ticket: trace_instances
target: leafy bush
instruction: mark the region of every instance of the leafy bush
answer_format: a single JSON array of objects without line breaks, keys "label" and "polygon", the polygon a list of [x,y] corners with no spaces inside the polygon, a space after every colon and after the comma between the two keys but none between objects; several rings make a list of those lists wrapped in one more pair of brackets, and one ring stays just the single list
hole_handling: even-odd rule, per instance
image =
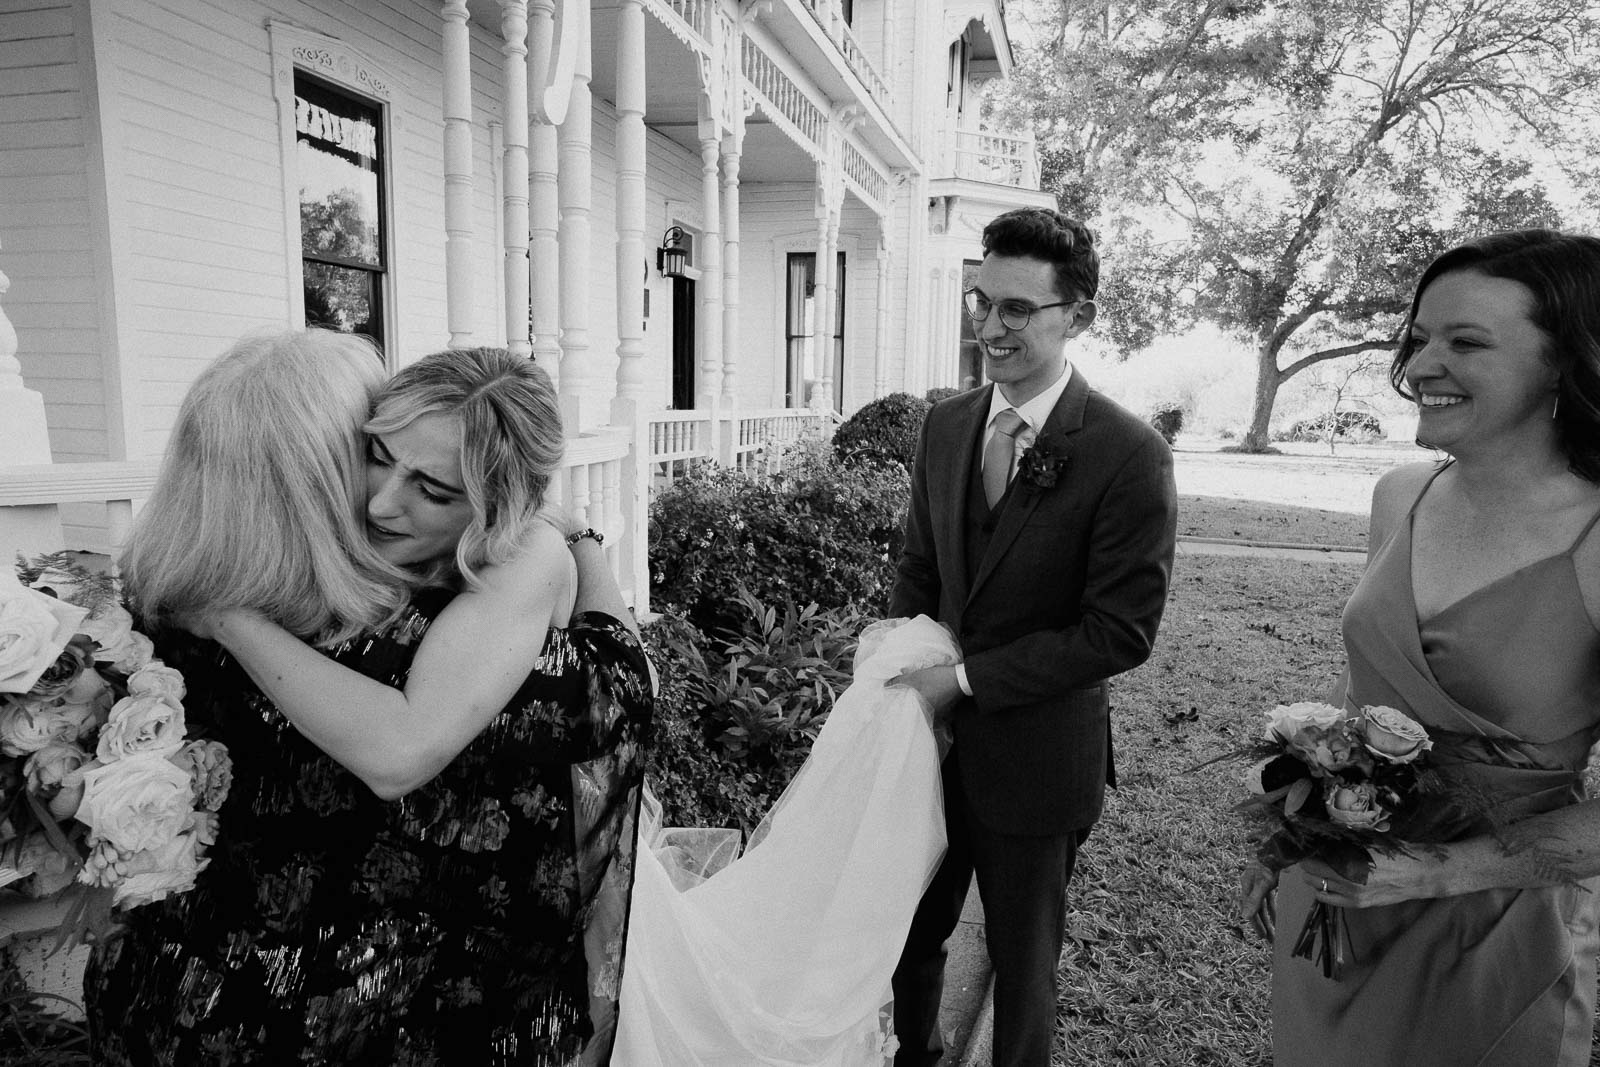
[{"label": "leafy bush", "polygon": [[709,670],[700,646],[705,640],[690,623],[678,616],[662,615],[642,628],[646,649],[658,672],[660,683],[655,709],[653,739],[646,768],[651,787],[662,804],[664,824],[672,826],[707,827],[739,826],[747,832],[754,828],[770,804],[768,784],[754,770],[731,758],[710,737],[695,690]]},{"label": "leafy bush", "polygon": [[913,461],[922,425],[931,406],[931,402],[899,391],[867,403],[838,427],[833,436],[834,454],[844,463],[897,463],[909,471]]},{"label": "leafy bush", "polygon": [[929,389],[924,395],[924,399],[932,405],[964,391],[954,387],[936,387]]},{"label": "leafy bush", "polygon": [[850,668],[860,631],[869,618],[852,606],[823,612],[814,602],[800,610],[792,599],[785,599],[782,615],[742,588],[736,600],[745,617],[742,627],[721,633],[715,653],[722,664],[720,671],[705,674],[693,687],[710,722],[722,729],[715,739],[730,755],[753,764],[796,769],[825,721],[835,699],[851,682]]},{"label": "leafy bush", "polygon": [[645,628],[646,645],[662,677],[648,772],[668,826],[738,826],[748,834],[801,766],[838,696],[850,683],[850,666],[866,616],[852,608],[826,611],[811,603],[801,610],[789,599],[781,613],[742,589],[737,600],[744,624],[710,642],[682,617],[663,616]]},{"label": "leafy bush", "polygon": [[824,610],[853,606],[869,614],[883,614],[903,540],[902,523],[909,496],[909,476],[895,465],[848,466],[835,461],[825,444],[815,443],[790,451],[786,469],[768,479],[703,464],[660,493],[650,506],[651,597],[654,603],[684,616],[703,634],[739,629],[742,617],[736,601],[742,585],[764,603],[815,603]]},{"label": "leafy bush", "polygon": [[1370,441],[1381,437],[1383,432],[1380,421],[1369,413],[1357,411],[1343,411],[1336,414],[1328,413],[1294,422],[1287,434],[1287,440],[1306,442],[1326,441],[1330,427],[1334,429],[1334,437],[1362,441]]},{"label": "leafy bush", "polygon": [[1149,417],[1149,424],[1158,431],[1169,446],[1175,445],[1177,437],[1183,426],[1185,415],[1184,410],[1179,406],[1169,404],[1158,406]]}]

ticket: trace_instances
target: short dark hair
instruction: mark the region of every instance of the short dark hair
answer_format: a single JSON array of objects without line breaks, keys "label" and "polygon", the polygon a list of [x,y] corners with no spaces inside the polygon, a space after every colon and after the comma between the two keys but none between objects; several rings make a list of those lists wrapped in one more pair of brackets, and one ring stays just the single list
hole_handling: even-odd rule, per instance
[{"label": "short dark hair", "polygon": [[1555,422],[1558,442],[1573,472],[1592,482],[1600,482],[1600,238],[1545,229],[1528,229],[1486,235],[1444,252],[1427,267],[1418,282],[1401,343],[1391,366],[1390,381],[1403,397],[1415,399],[1405,385],[1405,370],[1417,350],[1410,333],[1424,292],[1433,281],[1448,273],[1467,272],[1517,282],[1528,289],[1533,299],[1529,319],[1547,338],[1544,356],[1558,372]]},{"label": "short dark hair", "polygon": [[983,230],[982,243],[985,256],[1029,257],[1052,263],[1055,269],[1056,288],[1064,299],[1093,299],[1097,293],[1099,277],[1099,259],[1092,234],[1084,224],[1057,211],[1038,207],[1025,207],[1006,212],[992,220]]}]

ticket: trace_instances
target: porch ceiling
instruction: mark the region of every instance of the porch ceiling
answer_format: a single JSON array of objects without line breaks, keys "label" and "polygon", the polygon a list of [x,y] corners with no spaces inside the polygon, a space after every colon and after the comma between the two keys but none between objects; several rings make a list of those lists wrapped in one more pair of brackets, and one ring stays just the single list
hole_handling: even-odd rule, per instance
[{"label": "porch ceiling", "polygon": [[[645,123],[651,130],[676,142],[698,159],[700,78],[696,54],[662,25],[658,19],[645,14],[646,99]],[[808,154],[758,112],[747,117],[740,169],[740,183],[815,181],[815,163]],[[596,99],[614,105],[616,94],[617,23],[615,2],[600,0],[591,6],[591,89]],[[497,35],[499,31],[499,8],[496,0],[468,0],[473,21]]]}]

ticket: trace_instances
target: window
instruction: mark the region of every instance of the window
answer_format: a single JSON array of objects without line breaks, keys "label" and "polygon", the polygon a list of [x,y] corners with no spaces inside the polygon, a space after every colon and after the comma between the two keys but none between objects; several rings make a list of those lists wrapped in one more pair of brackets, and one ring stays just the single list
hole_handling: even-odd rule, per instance
[{"label": "window", "polygon": [[295,164],[299,187],[299,211],[306,324],[366,335],[384,347],[384,299],[387,265],[384,183],[385,150],[381,106],[347,93],[297,70],[294,78]]},{"label": "window", "polygon": [[[816,257],[814,253],[790,253],[787,258],[786,311],[786,381],[785,404],[789,407],[805,407],[808,401],[807,387],[810,382],[823,376],[813,335],[815,320]],[[832,402],[835,410],[842,410],[844,382],[845,253],[841,250],[837,256],[835,286],[833,342],[828,355],[832,362],[833,392]]]},{"label": "window", "polygon": [[[957,387],[962,390],[974,388],[984,383],[982,348],[973,322],[958,299],[957,314],[959,321],[959,374]],[[962,264],[961,295],[975,285],[980,261],[966,260]]]}]

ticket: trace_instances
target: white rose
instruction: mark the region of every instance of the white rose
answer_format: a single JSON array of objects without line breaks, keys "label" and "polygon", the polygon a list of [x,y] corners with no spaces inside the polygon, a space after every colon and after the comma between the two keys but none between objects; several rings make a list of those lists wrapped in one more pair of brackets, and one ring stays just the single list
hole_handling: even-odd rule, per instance
[{"label": "white rose", "polygon": [[1363,709],[1363,734],[1367,749],[1393,763],[1406,763],[1415,760],[1433,746],[1423,726],[1397,710],[1386,706],[1371,706]]},{"label": "white rose", "polygon": [[[62,700],[67,703],[84,704],[91,703],[103,697],[109,697],[111,692],[110,684],[94,669],[87,669],[81,673],[61,695]],[[108,709],[112,699],[105,699],[104,706]]]},{"label": "white rose", "polygon": [[62,707],[54,704],[44,706],[32,703],[7,702],[0,706],[0,753],[10,756],[28,755],[55,743],[71,744],[77,740],[82,723],[81,708],[77,706]]},{"label": "white rose", "polygon": [[181,834],[159,848],[141,852],[127,858],[128,873],[115,883],[114,907],[129,908],[160,900],[171,894],[185,892],[193,887],[197,876],[210,862],[198,858],[199,844],[194,834]]},{"label": "white rose", "polygon": [[1301,731],[1310,728],[1327,729],[1336,725],[1346,717],[1343,709],[1321,702],[1300,702],[1289,705],[1277,705],[1267,714],[1268,727],[1263,739],[1271,741],[1288,741]]},{"label": "white rose", "polygon": [[186,726],[183,708],[156,693],[125,697],[114,705],[98,739],[97,757],[107,763],[137,754],[153,754],[165,758],[177,753],[184,743]]},{"label": "white rose", "polygon": [[181,706],[181,702],[186,693],[186,688],[182,674],[178,670],[164,665],[161,660],[156,659],[129,675],[127,686],[129,696],[149,695],[153,694],[163,696],[172,704]]},{"label": "white rose", "polygon": [[1389,812],[1383,808],[1376,791],[1370,783],[1364,782],[1349,784],[1330,782],[1325,790],[1324,798],[1330,820],[1335,823],[1356,828],[1384,831],[1388,829]]},{"label": "white rose", "polygon": [[84,794],[75,817],[90,828],[92,838],[104,839],[125,855],[165,846],[188,826],[192,810],[188,777],[163,757],[139,755],[88,768],[84,773]]},{"label": "white rose", "polygon": [[27,693],[47,668],[53,665],[87,614],[83,609],[25,587],[8,568],[0,568],[0,693]]},{"label": "white rose", "polygon": [[66,777],[89,761],[89,755],[75,745],[55,743],[34,752],[22,766],[29,791],[40,797],[52,795],[61,788]]},{"label": "white rose", "polygon": [[112,669],[124,673],[136,672],[150,662],[154,649],[150,639],[132,629],[133,621],[129,612],[118,604],[109,603],[102,606],[97,613],[84,621],[79,629],[94,640],[99,647],[95,655],[96,662],[110,664]]}]

